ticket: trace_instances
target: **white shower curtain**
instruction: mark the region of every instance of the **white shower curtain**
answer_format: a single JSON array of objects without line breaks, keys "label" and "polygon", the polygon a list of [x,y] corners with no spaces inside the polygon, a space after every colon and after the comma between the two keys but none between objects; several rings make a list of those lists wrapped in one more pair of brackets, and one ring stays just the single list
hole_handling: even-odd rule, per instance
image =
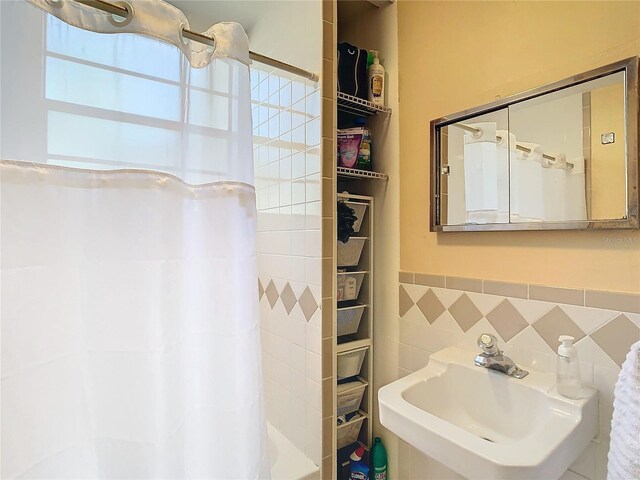
[{"label": "white shower curtain", "polygon": [[33,6],[24,2],[1,2],[2,65],[1,182],[1,478],[264,478],[269,477],[263,411],[255,255],[255,208],[247,38],[239,24],[217,24],[206,33],[216,36],[216,48],[181,40],[179,31],[189,23],[177,9],[157,0],[129,0],[134,18],[128,22],[71,1],[32,0]]}]

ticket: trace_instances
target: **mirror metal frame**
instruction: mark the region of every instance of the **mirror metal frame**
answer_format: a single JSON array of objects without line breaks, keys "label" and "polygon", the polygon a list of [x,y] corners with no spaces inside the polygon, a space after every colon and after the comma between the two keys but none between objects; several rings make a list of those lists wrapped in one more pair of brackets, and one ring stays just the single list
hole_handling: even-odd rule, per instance
[{"label": "mirror metal frame", "polygon": [[[486,231],[516,231],[630,229],[640,228],[639,209],[639,193],[638,140],[640,135],[639,124],[639,57],[632,57],[549,84],[480,106],[430,121],[431,167],[430,171],[431,179],[430,232]],[[444,225],[440,224],[440,172],[441,168],[440,149],[440,135],[436,134],[442,127],[480,115],[493,112],[524,101],[603,77],[618,72],[625,72],[626,129],[625,134],[626,147],[627,207],[627,219],[581,220],[562,222],[541,222]]]}]

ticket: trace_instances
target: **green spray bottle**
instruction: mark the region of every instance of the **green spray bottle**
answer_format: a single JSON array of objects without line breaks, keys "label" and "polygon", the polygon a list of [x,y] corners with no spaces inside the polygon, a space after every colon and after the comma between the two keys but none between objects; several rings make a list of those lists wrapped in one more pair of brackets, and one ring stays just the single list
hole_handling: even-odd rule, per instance
[{"label": "green spray bottle", "polygon": [[371,480],[388,480],[387,467],[387,456],[385,448],[383,445],[380,437],[376,437],[371,450],[371,468],[373,475]]}]

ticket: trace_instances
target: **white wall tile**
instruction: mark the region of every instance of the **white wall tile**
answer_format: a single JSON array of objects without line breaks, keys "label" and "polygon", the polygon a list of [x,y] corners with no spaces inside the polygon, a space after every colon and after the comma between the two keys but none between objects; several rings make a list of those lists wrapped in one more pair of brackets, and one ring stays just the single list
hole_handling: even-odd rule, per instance
[{"label": "white wall tile", "polygon": [[290,366],[291,366],[299,372],[306,375],[306,353],[305,348],[299,345],[289,345],[289,352],[288,361]]},{"label": "white wall tile", "polygon": [[460,335],[464,334],[461,328],[457,322],[448,310],[446,310],[433,322],[432,326],[437,328],[450,331],[456,334]]},{"label": "white wall tile", "polygon": [[321,159],[320,152],[318,148],[308,150],[305,154],[306,170],[306,176],[315,174],[319,174],[321,170]]},{"label": "white wall tile", "polygon": [[307,401],[306,400],[305,394],[306,386],[306,376],[302,373],[298,371],[294,368],[289,368],[289,374],[290,376],[288,381],[292,395],[303,402]]},{"label": "white wall tile", "polygon": [[612,369],[618,368],[617,364],[594,342],[591,338],[587,336],[575,343],[579,359],[593,364]]},{"label": "white wall tile", "polygon": [[[307,286],[320,299],[321,271],[321,182],[320,131],[321,95],[316,83],[309,83],[272,69],[268,73],[259,67],[252,69],[252,113],[254,125],[254,157],[258,214],[257,259],[259,276],[265,286],[273,279],[279,293],[288,282],[298,299]],[[272,310],[265,297],[260,303],[267,412],[269,420],[302,451],[319,464],[321,453],[321,391],[320,387],[321,315],[318,311],[308,323],[297,303],[288,315],[280,299]],[[312,41],[304,27],[305,22],[317,21],[318,54],[321,46],[320,2],[289,3],[285,15],[268,15],[274,21],[266,28],[266,18],[253,30],[252,41],[260,38],[261,51],[293,63],[295,50],[308,51],[308,43]],[[271,31],[300,28],[300,37],[306,40],[295,47],[276,41]],[[293,9],[306,19],[299,27],[293,21]]]},{"label": "white wall tile", "polygon": [[307,258],[305,259],[306,263],[306,282],[310,285],[321,285],[322,275],[322,258]]},{"label": "white wall tile", "polygon": [[315,174],[305,176],[305,202],[318,202],[322,200],[321,193],[321,178],[319,173],[313,173]]},{"label": "white wall tile", "polygon": [[448,308],[464,294],[469,292],[460,291],[458,290],[448,289],[436,287],[430,287],[444,306]]},{"label": "white wall tile", "polygon": [[322,379],[321,376],[321,359],[320,355],[314,353],[308,350],[307,349],[306,356],[306,373],[307,379],[311,380],[317,383],[320,383]]},{"label": "white wall tile", "polygon": [[[291,133],[292,139],[292,143],[306,145],[305,127],[304,123],[292,129]],[[294,113],[293,116],[292,124],[295,125],[298,115]],[[301,119],[306,119],[303,115]]]},{"label": "white wall tile", "polygon": [[306,327],[306,350],[315,354],[321,357],[321,340],[322,336],[320,327],[307,322]]},{"label": "white wall tile", "polygon": [[303,177],[293,180],[291,190],[291,204],[301,204],[305,202],[305,196],[306,182],[304,177]]},{"label": "white wall tile", "polygon": [[319,117],[321,112],[321,96],[319,90],[315,90],[310,94],[306,96],[305,103],[305,111],[310,115],[317,117]]},{"label": "white wall tile", "polygon": [[422,286],[423,285],[404,284],[403,287],[407,293],[414,303],[418,302],[426,293],[430,287]]},{"label": "white wall tile", "polygon": [[292,428],[291,435],[289,438],[298,448],[302,450],[300,447],[304,446],[306,440],[305,436],[306,430],[305,426],[306,422],[306,403],[304,399],[304,387],[303,385],[302,397],[294,396],[291,403],[291,410],[290,414],[293,422],[299,428]]},{"label": "white wall tile", "polygon": [[407,370],[412,371],[412,349],[415,348],[403,343],[399,343],[399,354],[398,361],[399,367]]},{"label": "white wall tile", "polygon": [[586,477],[580,475],[570,470],[567,470],[560,478],[559,480],[585,480]]},{"label": "white wall tile", "polygon": [[509,302],[513,305],[530,325],[543,316],[557,305],[553,303],[515,298],[509,298]]},{"label": "white wall tile", "polygon": [[410,370],[416,371],[426,366],[428,363],[431,352],[419,348],[411,347],[411,366]]},{"label": "white wall tile", "polygon": [[[306,386],[306,392],[305,396],[307,400],[307,408],[310,409],[320,411],[321,409],[321,384],[307,377]],[[321,420],[319,415],[317,420]]]},{"label": "white wall tile", "polygon": [[599,391],[600,432],[596,438],[600,443],[608,443],[611,429],[611,422],[613,411],[614,389],[620,370],[617,366],[613,368],[604,367],[599,365],[594,365],[593,373],[594,377],[593,386]]},{"label": "white wall tile", "polygon": [[306,155],[304,151],[294,153],[291,158],[292,160],[292,179],[296,179],[301,178],[306,176]]},{"label": "white wall tile", "polygon": [[570,468],[570,470],[590,480],[596,480],[597,443],[592,442],[574,463]]}]

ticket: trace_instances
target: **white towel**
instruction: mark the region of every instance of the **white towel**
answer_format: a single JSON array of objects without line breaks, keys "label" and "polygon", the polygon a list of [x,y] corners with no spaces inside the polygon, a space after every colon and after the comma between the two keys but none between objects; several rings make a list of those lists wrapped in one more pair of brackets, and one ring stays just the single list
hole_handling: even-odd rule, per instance
[{"label": "white towel", "polygon": [[506,130],[496,130],[497,144],[497,200],[498,208],[497,223],[509,223],[509,165],[510,151],[515,155],[516,140],[516,136],[510,133]]},{"label": "white towel", "polygon": [[574,157],[569,160],[575,167],[566,171],[566,179],[565,177],[568,198],[571,198],[571,201],[567,203],[567,218],[570,220],[586,220],[586,191],[585,186],[584,159],[581,157]]},{"label": "white towel", "polygon": [[521,146],[528,148],[532,152],[526,153],[520,150],[511,153],[511,177],[510,181],[511,203],[511,222],[538,222],[544,220],[544,208],[542,174],[542,151],[539,144],[519,142]]},{"label": "white towel", "polygon": [[612,423],[610,449],[608,455],[608,467],[607,480],[627,480],[640,478],[640,341],[632,345],[623,364],[615,386],[614,395],[614,409]]},{"label": "white towel", "polygon": [[470,125],[480,130],[480,134],[465,133],[464,142],[465,199],[467,214],[467,222],[472,223],[493,223],[498,212],[497,195],[497,185],[496,132],[496,124],[492,122],[483,122]]},{"label": "white towel", "polygon": [[566,155],[555,152],[547,152],[549,156],[555,157],[555,162],[543,158],[542,167],[543,165],[542,174],[544,206],[544,219],[547,221],[562,221],[567,220],[567,204],[576,200],[567,196],[566,173]]}]

